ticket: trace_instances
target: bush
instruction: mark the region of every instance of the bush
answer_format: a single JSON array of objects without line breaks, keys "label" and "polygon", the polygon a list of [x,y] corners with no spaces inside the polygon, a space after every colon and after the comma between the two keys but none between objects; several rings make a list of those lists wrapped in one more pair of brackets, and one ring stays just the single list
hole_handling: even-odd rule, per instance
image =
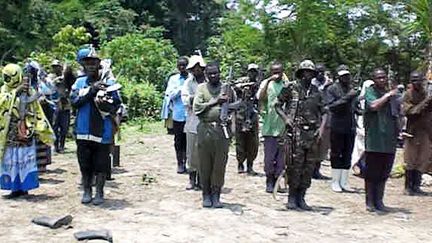
[{"label": "bush", "polygon": [[159,119],[160,110],[162,103],[162,94],[156,90],[156,86],[148,82],[138,83],[133,81],[129,81],[125,78],[119,78],[118,82],[119,81],[122,85],[122,94],[123,102],[127,104],[128,110],[129,119],[132,120],[142,119],[152,121]]},{"label": "bush", "polygon": [[145,34],[128,34],[124,36],[116,38],[102,46],[101,50],[104,57],[111,58],[114,64],[114,72],[115,74],[119,73],[126,74],[129,80],[138,83],[148,82],[155,85],[158,91],[162,91],[166,76],[174,70],[176,66],[176,60],[178,55],[176,50],[170,41],[157,37],[158,38],[149,37]]}]

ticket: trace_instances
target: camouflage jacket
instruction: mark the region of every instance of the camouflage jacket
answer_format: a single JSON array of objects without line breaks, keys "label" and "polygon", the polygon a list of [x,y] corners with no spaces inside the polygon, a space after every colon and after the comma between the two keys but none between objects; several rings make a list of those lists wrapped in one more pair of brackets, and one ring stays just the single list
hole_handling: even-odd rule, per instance
[{"label": "camouflage jacket", "polygon": [[242,77],[235,82],[233,86],[237,97],[242,100],[236,113],[236,121],[237,131],[241,131],[245,132],[254,130],[258,129],[258,101],[256,98],[256,94],[258,90],[259,86],[259,82],[255,82],[254,84],[248,85],[244,85],[251,83],[249,77]]},{"label": "camouflage jacket", "polygon": [[282,111],[286,115],[288,126],[292,131],[290,132],[295,135],[296,143],[303,148],[310,148],[313,144],[317,142],[317,137],[319,133],[322,117],[325,111],[324,104],[323,95],[316,86],[311,85],[307,88],[304,84],[291,82],[287,86],[283,88],[276,104],[279,115]]}]

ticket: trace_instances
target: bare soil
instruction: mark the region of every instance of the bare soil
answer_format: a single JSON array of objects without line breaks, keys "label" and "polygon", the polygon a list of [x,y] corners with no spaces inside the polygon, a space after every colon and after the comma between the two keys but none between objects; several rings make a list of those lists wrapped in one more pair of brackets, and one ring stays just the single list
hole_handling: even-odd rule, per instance
[{"label": "bare soil", "polygon": [[[91,229],[110,229],[116,242],[296,242],[432,242],[432,197],[411,197],[403,195],[403,179],[391,179],[388,184],[385,199],[386,204],[393,208],[393,212],[383,216],[366,212],[364,208],[363,180],[352,176],[350,180],[354,188],[358,189],[358,193],[333,193],[329,186],[329,181],[314,181],[307,195],[307,202],[314,207],[314,212],[289,211],[285,210],[286,194],[278,194],[276,201],[271,195],[264,192],[265,178],[262,173],[258,176],[237,175],[235,155],[233,148],[230,154],[222,200],[225,204],[224,209],[202,209],[201,204],[201,192],[184,190],[189,176],[176,174],[175,156],[172,136],[160,134],[146,135],[131,129],[124,138],[121,147],[121,167],[115,168],[113,176],[115,180],[107,183],[106,192],[106,202],[101,206],[87,206],[80,203],[81,192],[79,188],[80,177],[73,142],[68,143],[69,148],[66,154],[54,156],[54,163],[50,165],[48,173],[41,175],[41,185],[39,189],[32,191],[31,195],[15,200],[0,199],[0,242],[76,242],[72,233],[82,230]],[[50,216],[60,216],[70,214],[74,217],[71,227],[54,230],[32,224],[32,218],[43,215]],[[256,171],[263,172],[263,156],[261,151],[255,166]],[[324,173],[328,176],[330,171],[328,166],[323,166]],[[424,187],[425,191],[432,192],[432,187]],[[147,178],[143,182],[143,174]]]}]

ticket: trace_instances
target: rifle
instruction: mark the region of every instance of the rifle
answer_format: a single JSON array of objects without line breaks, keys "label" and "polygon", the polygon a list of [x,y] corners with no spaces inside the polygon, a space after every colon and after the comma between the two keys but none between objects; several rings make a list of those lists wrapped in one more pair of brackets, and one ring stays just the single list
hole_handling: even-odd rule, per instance
[{"label": "rifle", "polygon": [[[18,138],[21,140],[25,141],[32,136],[33,132],[34,131],[29,131],[27,125],[26,127],[26,123],[25,118],[28,113],[28,104],[29,104],[37,100],[40,96],[41,95],[37,92],[30,96],[28,89],[25,93],[23,90],[19,96],[19,112],[18,133]],[[23,79],[23,83],[28,83],[30,89],[31,86],[30,83],[31,76],[30,78],[31,73],[26,73],[26,74]],[[33,115],[36,116],[36,113]]]},{"label": "rifle", "polygon": [[[229,100],[228,100],[222,104],[221,107],[221,111],[220,116],[221,124],[224,134],[225,138],[228,139],[230,138],[228,131],[229,110]],[[230,95],[231,91],[230,88],[230,84],[232,77],[232,67],[231,65],[229,72],[227,83],[224,84],[221,89],[221,94],[224,95]]]}]

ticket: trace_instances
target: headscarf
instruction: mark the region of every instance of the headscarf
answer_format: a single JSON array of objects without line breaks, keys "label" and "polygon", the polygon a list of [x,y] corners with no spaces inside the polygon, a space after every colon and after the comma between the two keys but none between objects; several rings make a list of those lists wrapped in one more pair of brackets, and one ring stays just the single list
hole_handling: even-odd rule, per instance
[{"label": "headscarf", "polygon": [[[17,88],[22,82],[22,71],[21,67],[15,64],[7,64],[2,71],[2,75],[4,83],[0,90],[0,115],[1,113],[0,122],[0,156],[2,157],[5,150],[10,124],[10,120],[12,116],[19,117],[19,106],[20,100],[17,95]],[[28,112],[25,117],[25,124],[29,131],[34,133],[39,140],[46,144],[52,144],[54,137],[53,132],[49,123],[37,99],[27,105],[27,110]],[[34,90],[30,89],[29,92],[29,97],[36,94]],[[34,114],[31,116],[27,114]]]}]

